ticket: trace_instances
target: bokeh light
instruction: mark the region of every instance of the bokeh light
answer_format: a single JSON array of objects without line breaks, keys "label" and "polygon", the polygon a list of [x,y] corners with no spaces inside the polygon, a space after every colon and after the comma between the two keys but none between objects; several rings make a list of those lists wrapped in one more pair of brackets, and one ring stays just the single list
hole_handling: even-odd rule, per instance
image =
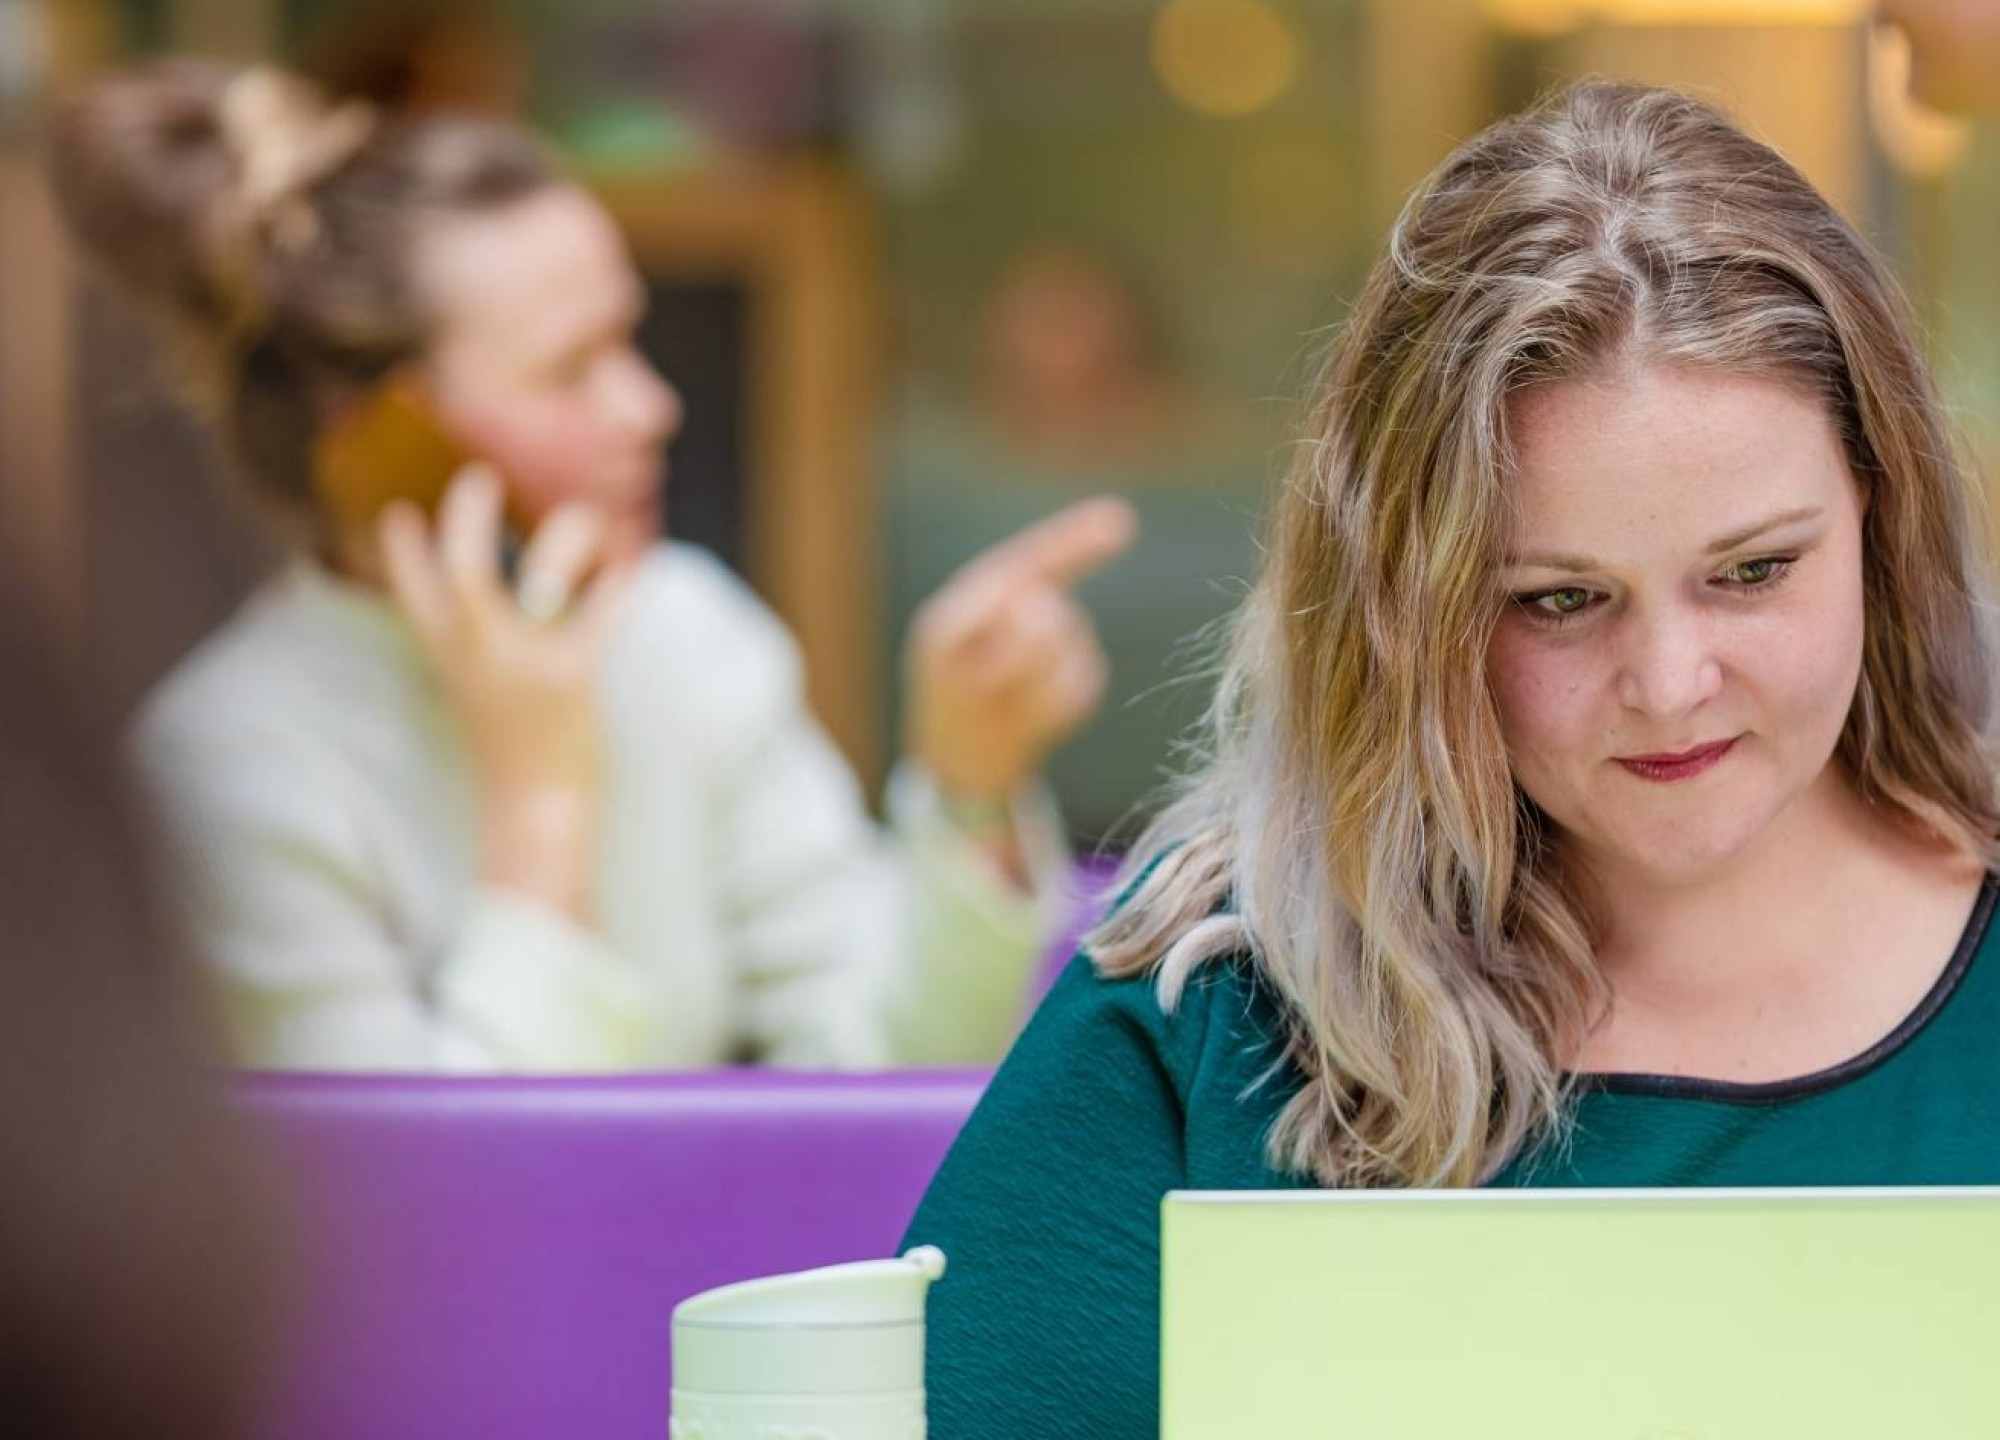
[{"label": "bokeh light", "polygon": [[1152,32],[1152,60],[1160,82],[1173,97],[1196,112],[1218,116],[1245,116],[1269,106],[1290,88],[1299,69],[1301,44],[1295,28],[1283,14],[1263,0],[1170,0],[1157,15]]},{"label": "bokeh light", "polygon": [[1911,93],[1912,54],[1909,36],[1899,28],[1883,26],[1871,33],[1868,73],[1869,108],[1876,139],[1887,159],[1903,174],[1919,179],[1936,179],[1958,167],[1973,139],[1969,121],[1933,110],[1916,100]]}]

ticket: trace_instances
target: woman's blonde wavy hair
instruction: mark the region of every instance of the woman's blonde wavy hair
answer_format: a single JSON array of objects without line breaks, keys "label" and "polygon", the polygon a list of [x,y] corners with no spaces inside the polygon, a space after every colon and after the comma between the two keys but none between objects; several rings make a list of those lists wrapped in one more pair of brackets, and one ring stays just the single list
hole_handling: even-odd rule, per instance
[{"label": "woman's blonde wavy hair", "polygon": [[1672,92],[1595,81],[1574,87],[1472,139],[1421,187],[1400,217],[1317,382],[1300,456],[1272,516],[1265,570],[1235,621],[1205,759],[1134,847],[1125,902],[1085,943],[1106,976],[1152,975],[1169,1010],[1200,963],[1246,953],[1283,1003],[1290,1060],[1305,1078],[1267,1140],[1272,1165],[1334,1186],[1478,1184],[1523,1148],[1558,1134],[1568,1095],[1561,1063],[1606,1003],[1580,882],[1558,867],[1545,822],[1513,782],[1485,672],[1488,639],[1502,603],[1496,546],[1508,513],[1508,398],[1523,388],[1622,363],[1692,366],[1784,379],[1825,401],[1870,500],[1863,531],[1867,622],[1862,677],[1836,754],[1865,795],[1991,859],[2000,818],[1986,737],[1991,685],[1969,485],[1898,292],[1866,245],[1794,168],[1707,106]]}]

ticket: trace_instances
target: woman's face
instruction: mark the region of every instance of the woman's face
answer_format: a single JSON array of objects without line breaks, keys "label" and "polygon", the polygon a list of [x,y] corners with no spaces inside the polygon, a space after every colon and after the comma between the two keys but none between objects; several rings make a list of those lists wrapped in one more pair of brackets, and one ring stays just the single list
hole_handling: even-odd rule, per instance
[{"label": "woman's face", "polygon": [[636,349],[633,336],[643,309],[643,291],[616,228],[600,206],[579,188],[563,185],[547,188],[504,208],[441,222],[423,238],[417,259],[418,279],[437,318],[437,334],[424,368],[429,392],[445,427],[507,477],[512,508],[533,523],[567,501],[591,501],[608,513],[616,549],[629,552],[652,541],[660,524],[665,447],[682,422],[681,398]]},{"label": "woman's face", "polygon": [[1778,382],[1692,369],[1644,368],[1533,389],[1510,410],[1518,453],[1517,514],[1501,576],[1509,598],[1488,651],[1488,674],[1515,779],[1590,867],[1662,884],[1698,880],[1738,856],[1825,778],[1857,685],[1863,651],[1862,495],[1825,407]]}]

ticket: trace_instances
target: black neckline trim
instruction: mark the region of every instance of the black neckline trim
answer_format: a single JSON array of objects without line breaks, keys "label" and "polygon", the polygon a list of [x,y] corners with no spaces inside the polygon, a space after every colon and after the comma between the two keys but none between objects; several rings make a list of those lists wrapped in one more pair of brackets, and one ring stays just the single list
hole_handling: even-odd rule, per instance
[{"label": "black neckline trim", "polygon": [[2000,895],[2000,874],[1987,873],[1964,930],[1946,967],[1917,1006],[1888,1034],[1853,1058],[1799,1077],[1763,1082],[1737,1082],[1704,1077],[1625,1072],[1579,1072],[1570,1077],[1582,1091],[1673,1099],[1694,1099],[1749,1106],[1774,1104],[1821,1094],[1859,1079],[1886,1063],[1913,1041],[1932,1022],[1959,989],[1987,935]]}]

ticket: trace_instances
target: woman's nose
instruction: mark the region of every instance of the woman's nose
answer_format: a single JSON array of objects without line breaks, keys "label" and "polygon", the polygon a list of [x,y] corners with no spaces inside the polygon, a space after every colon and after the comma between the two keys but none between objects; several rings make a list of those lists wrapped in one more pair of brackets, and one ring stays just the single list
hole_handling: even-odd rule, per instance
[{"label": "woman's nose", "polygon": [[619,410],[626,423],[650,444],[664,445],[677,434],[685,419],[685,404],[677,388],[654,368],[651,363],[635,351],[628,356],[621,375],[617,393]]},{"label": "woman's nose", "polygon": [[1653,718],[1672,721],[1687,716],[1721,690],[1722,666],[1712,644],[1705,617],[1690,611],[1676,610],[1635,617],[1628,621],[1619,658],[1618,699],[1624,706]]}]

